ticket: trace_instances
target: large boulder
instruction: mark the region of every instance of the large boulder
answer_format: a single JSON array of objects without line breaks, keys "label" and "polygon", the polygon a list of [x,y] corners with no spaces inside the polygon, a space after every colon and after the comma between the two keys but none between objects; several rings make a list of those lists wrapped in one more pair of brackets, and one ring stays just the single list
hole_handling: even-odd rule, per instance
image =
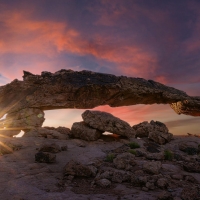
[{"label": "large boulder", "polygon": [[171,141],[173,135],[170,133],[169,133],[168,129],[164,123],[157,121],[153,121],[153,120],[149,123],[146,121],[143,122],[139,124],[135,125],[132,127],[136,132],[136,137],[140,137],[140,138],[144,137],[148,137],[149,139],[154,141],[155,142],[159,144],[164,144]]},{"label": "large boulder", "polygon": [[71,130],[71,137],[76,138],[77,138],[89,141],[94,141],[99,139],[102,134],[102,131],[98,130],[88,126],[86,123],[82,122],[75,122],[77,123],[73,123]]},{"label": "large boulder", "polygon": [[136,131],[136,137],[141,137],[139,138],[148,137],[149,133],[149,132],[153,131],[153,126],[149,123],[146,121],[143,122],[133,126],[132,128]]},{"label": "large boulder", "polygon": [[126,137],[131,138],[135,137],[135,130],[133,130],[131,126],[126,122],[116,117],[115,117],[111,114],[106,112],[96,111],[86,110],[82,115],[82,117],[85,123],[87,123],[89,126],[99,130],[103,132],[107,131],[108,132],[121,135]]},{"label": "large boulder", "polygon": [[161,145],[171,141],[173,137],[173,135],[172,134],[168,132],[168,129],[164,123],[157,121],[153,121],[153,120],[149,123],[152,125],[152,129],[154,129],[149,133],[148,138],[159,144],[161,144]]}]

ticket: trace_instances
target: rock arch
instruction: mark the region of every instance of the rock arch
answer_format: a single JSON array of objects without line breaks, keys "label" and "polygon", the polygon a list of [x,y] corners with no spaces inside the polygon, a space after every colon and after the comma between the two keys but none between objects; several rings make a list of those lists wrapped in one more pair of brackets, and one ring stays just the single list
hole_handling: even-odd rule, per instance
[{"label": "rock arch", "polygon": [[44,116],[44,111],[47,110],[67,108],[88,109],[101,105],[109,105],[112,107],[126,106],[140,104],[170,104],[171,108],[177,113],[195,116],[200,116],[200,97],[193,97],[189,96],[184,92],[151,80],[147,80],[140,78],[134,78],[123,76],[116,76],[109,74],[97,73],[89,71],[79,71],[81,72],[63,69],[54,73],[48,72],[42,72],[41,75],[35,75],[29,72],[24,71],[23,81],[15,80],[8,84],[0,87],[0,118],[7,113],[6,119],[0,121],[0,128],[6,127],[9,131],[9,129],[16,131],[30,129],[37,127],[41,127],[45,119]]}]

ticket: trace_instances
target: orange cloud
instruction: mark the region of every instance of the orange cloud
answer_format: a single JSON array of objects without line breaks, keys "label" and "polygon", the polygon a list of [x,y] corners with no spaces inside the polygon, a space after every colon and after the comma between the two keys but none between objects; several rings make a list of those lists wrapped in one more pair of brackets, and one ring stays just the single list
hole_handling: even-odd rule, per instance
[{"label": "orange cloud", "polygon": [[73,39],[77,37],[78,33],[74,30],[67,27],[66,23],[47,21],[38,21],[31,19],[30,15],[23,11],[21,12],[16,12],[9,11],[11,12],[5,12],[0,14],[1,23],[2,22],[6,28],[5,30],[1,31],[0,36],[0,53],[17,53],[17,54],[21,53],[25,54],[29,53],[38,54],[44,54],[49,56],[53,56],[57,52],[62,51],[62,38],[65,37],[65,42],[69,47],[69,49],[74,47],[70,44]]}]

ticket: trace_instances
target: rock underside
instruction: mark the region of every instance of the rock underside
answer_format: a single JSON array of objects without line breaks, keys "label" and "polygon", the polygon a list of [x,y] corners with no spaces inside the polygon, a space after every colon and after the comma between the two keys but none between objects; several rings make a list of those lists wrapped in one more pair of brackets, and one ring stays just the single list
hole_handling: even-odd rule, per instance
[{"label": "rock underside", "polygon": [[[46,72],[42,72],[41,75],[35,75],[28,72],[24,71],[23,81],[15,80],[8,84],[0,87],[0,118],[7,114],[6,119],[0,121],[0,128],[6,128],[8,131],[13,130],[24,130],[41,127],[45,119],[43,111],[47,110],[67,108],[88,109],[101,105],[109,105],[113,107],[126,106],[140,104],[170,104],[173,109],[179,114],[185,114],[195,116],[200,116],[200,97],[193,97],[189,96],[184,92],[151,80],[147,80],[140,78],[130,78],[123,76],[116,76],[108,74],[97,73],[89,71],[82,71],[78,72],[70,70],[61,70],[54,73]],[[121,128],[120,127],[116,127],[116,131]],[[12,135],[11,131],[6,133]]]}]

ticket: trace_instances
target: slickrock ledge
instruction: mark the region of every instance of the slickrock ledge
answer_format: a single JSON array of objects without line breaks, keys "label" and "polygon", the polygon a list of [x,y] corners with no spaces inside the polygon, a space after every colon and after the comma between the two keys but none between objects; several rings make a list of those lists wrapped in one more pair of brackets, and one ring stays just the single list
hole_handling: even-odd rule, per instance
[{"label": "slickrock ledge", "polygon": [[[140,104],[171,104],[171,107],[179,114],[184,114],[196,116],[200,116],[200,97],[190,97],[184,92],[151,80],[147,80],[140,78],[134,78],[123,76],[116,76],[108,74],[98,73],[83,70],[79,72],[75,71],[63,69],[54,73],[48,72],[42,72],[41,75],[35,75],[29,72],[24,71],[23,81],[15,80],[8,84],[0,87],[0,119],[4,114],[8,114],[6,120],[0,121],[0,127],[3,127],[15,129],[15,127],[23,129],[29,129],[30,127],[35,127],[42,126],[44,119],[43,111],[47,110],[67,108],[88,109],[103,105],[109,105],[112,107],[126,106]],[[32,121],[31,124],[22,116],[26,116],[25,112],[38,113],[34,116],[41,118],[37,120],[32,114],[31,117]],[[11,116],[20,116],[16,118],[11,119]],[[16,124],[17,120],[18,120],[20,124]],[[32,109],[36,109],[34,112]]]}]

